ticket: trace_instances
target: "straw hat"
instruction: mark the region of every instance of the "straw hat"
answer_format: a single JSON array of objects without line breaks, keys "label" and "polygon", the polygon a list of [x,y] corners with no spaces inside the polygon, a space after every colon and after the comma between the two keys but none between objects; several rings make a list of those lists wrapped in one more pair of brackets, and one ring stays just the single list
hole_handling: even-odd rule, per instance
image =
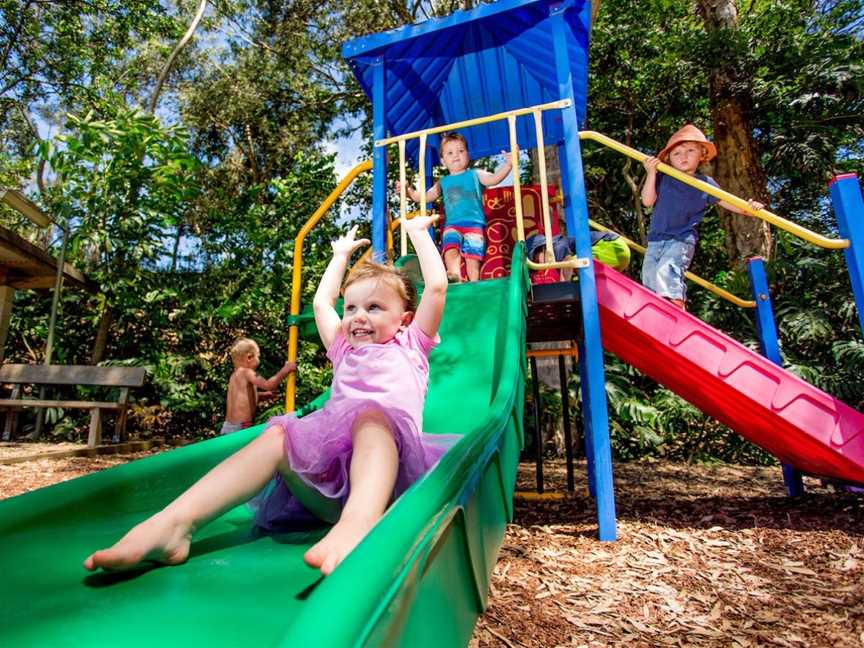
[{"label": "straw hat", "polygon": [[706,156],[704,161],[709,161],[715,157],[717,153],[715,145],[709,141],[701,130],[691,124],[687,124],[672,135],[668,141],[665,147],[657,156],[663,163],[668,163],[668,155],[673,148],[679,144],[685,142],[693,142],[701,144],[705,151]]}]

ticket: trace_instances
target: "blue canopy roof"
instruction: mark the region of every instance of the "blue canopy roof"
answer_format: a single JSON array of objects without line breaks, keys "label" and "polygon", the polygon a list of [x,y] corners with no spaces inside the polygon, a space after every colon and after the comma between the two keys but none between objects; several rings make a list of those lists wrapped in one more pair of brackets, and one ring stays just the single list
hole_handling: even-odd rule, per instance
[{"label": "blue canopy roof", "polygon": [[[575,105],[580,124],[586,118],[588,54],[590,27],[590,0],[502,0],[467,11],[457,12],[447,17],[355,39],[344,43],[342,51],[367,95],[372,98],[373,62],[380,57],[385,65],[385,127],[391,136],[560,99],[555,68],[550,11],[555,6],[568,5],[566,37],[574,89]],[[510,148],[506,121],[461,130],[467,139],[472,157],[477,158]],[[556,110],[543,114],[545,144],[562,142],[561,122]],[[517,135],[521,148],[536,146],[533,117],[529,115],[517,119]],[[437,160],[437,137],[429,137],[432,160]],[[416,163],[417,140],[408,144],[408,153]]]}]

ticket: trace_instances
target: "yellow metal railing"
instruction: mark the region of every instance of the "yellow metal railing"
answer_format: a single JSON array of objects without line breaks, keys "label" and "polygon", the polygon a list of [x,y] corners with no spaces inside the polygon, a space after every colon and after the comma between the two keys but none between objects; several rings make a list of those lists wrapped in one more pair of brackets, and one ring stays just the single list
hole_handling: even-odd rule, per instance
[{"label": "yellow metal railing", "polygon": [[[690,176],[678,170],[671,166],[661,162],[657,165],[658,170],[721,200],[733,205],[743,210],[749,215],[759,218],[812,244],[827,249],[844,249],[849,247],[850,243],[847,239],[833,239],[821,235],[764,209],[752,210],[747,202],[739,197]],[[594,141],[625,155],[640,162],[644,162],[649,156],[609,137],[594,131],[581,131],[579,139]]]},{"label": "yellow metal railing", "polygon": [[[533,114],[537,139],[538,150],[543,150],[542,115],[543,111],[568,108],[572,103],[566,99],[466,120],[403,134],[375,141],[375,147],[398,144],[400,177],[400,218],[405,218],[407,211],[407,199],[405,151],[406,141],[414,139],[419,139],[418,172],[418,192],[420,199],[420,215],[425,216],[427,207],[426,202],[425,170],[426,140],[429,135],[450,131],[491,122],[507,120],[510,140],[510,152],[513,160],[512,171],[516,221],[518,241],[525,241],[525,236],[522,206],[518,146],[516,132],[516,117]],[[586,268],[591,260],[575,257],[567,260],[537,263],[527,259],[528,268],[540,270],[555,268]],[[546,172],[544,156],[539,156],[539,171],[541,188],[543,219],[546,232],[551,232],[550,210],[548,201]],[[546,239],[547,258],[555,260],[551,235]],[[407,253],[407,238],[403,229],[400,235],[402,255]]]},{"label": "yellow metal railing", "polygon": [[[687,271],[684,276],[694,283],[708,290],[718,296],[742,308],[756,308],[756,302],[751,300],[744,300],[716,285],[691,272]],[[605,232],[613,233],[620,237],[628,246],[643,255],[645,254],[645,248],[624,236],[590,219],[588,224],[594,229]]]},{"label": "yellow metal railing", "polygon": [[[290,315],[295,318],[300,312],[302,284],[302,252],[303,244],[307,235],[354,180],[357,176],[372,169],[372,161],[368,160],[355,166],[339,183],[301,228],[295,240],[293,263]],[[287,412],[293,412],[295,407],[296,385],[296,372],[290,372],[287,377],[285,407]],[[289,327],[288,360],[296,363],[299,334],[299,326],[293,322]]]}]

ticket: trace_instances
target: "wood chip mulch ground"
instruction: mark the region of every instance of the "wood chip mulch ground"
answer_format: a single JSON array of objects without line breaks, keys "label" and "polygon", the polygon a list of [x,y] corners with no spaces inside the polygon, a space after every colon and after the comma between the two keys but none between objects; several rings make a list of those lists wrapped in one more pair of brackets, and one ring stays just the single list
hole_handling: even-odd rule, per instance
[{"label": "wood chip mulch ground", "polygon": [[[864,645],[864,517],[861,495],[839,494],[807,478],[808,495],[795,501],[785,497],[779,469],[732,466],[692,466],[664,463],[615,464],[618,542],[598,543],[592,501],[583,491],[559,501],[516,501],[514,524],[509,525],[493,576],[490,605],[475,629],[471,647],[634,646],[804,646],[859,647]],[[564,470],[558,462],[547,474],[547,486],[564,491]],[[520,466],[519,488],[533,489],[533,465]],[[576,485],[585,485],[584,463],[577,466]]]},{"label": "wood chip mulch ground", "polygon": [[[794,501],[784,496],[779,469],[732,466],[689,466],[659,462],[615,465],[618,542],[597,542],[593,503],[584,491],[584,463],[577,465],[577,492],[559,500],[535,501],[516,499],[516,519],[508,528],[493,576],[489,608],[478,622],[470,647],[637,646],[827,646],[839,648],[864,646],[864,509],[862,496],[836,493],[814,480],[806,479],[809,495]],[[41,460],[0,466],[0,499],[149,455],[150,451],[135,454]],[[565,491],[563,464],[547,464],[547,490]],[[519,489],[533,488],[533,465],[521,465]]]},{"label": "wood chip mulch ground", "polygon": [[70,450],[83,447],[79,444],[19,443],[1,443],[0,448],[0,499],[7,498],[114,466],[158,452],[160,449],[124,454],[103,455],[92,457],[76,457],[46,458],[20,463],[3,464],[3,460],[19,456]]}]

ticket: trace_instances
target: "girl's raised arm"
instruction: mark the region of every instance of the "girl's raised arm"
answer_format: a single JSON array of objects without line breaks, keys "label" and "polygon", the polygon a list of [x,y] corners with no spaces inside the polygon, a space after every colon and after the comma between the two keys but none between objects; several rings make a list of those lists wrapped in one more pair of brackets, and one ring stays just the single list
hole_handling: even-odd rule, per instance
[{"label": "girl's raised arm", "polygon": [[430,236],[428,230],[435,218],[418,216],[402,223],[416,251],[420,264],[424,282],[424,289],[414,320],[423,332],[430,337],[434,337],[437,333],[443,312],[448,284],[445,268],[438,250]]},{"label": "girl's raised arm", "polygon": [[313,308],[317,330],[324,346],[328,350],[341,326],[341,320],[335,308],[344,275],[352,253],[358,248],[371,242],[367,239],[354,240],[359,226],[355,225],[347,234],[332,242],[333,255],[328,265],[316,291],[313,302]]}]

